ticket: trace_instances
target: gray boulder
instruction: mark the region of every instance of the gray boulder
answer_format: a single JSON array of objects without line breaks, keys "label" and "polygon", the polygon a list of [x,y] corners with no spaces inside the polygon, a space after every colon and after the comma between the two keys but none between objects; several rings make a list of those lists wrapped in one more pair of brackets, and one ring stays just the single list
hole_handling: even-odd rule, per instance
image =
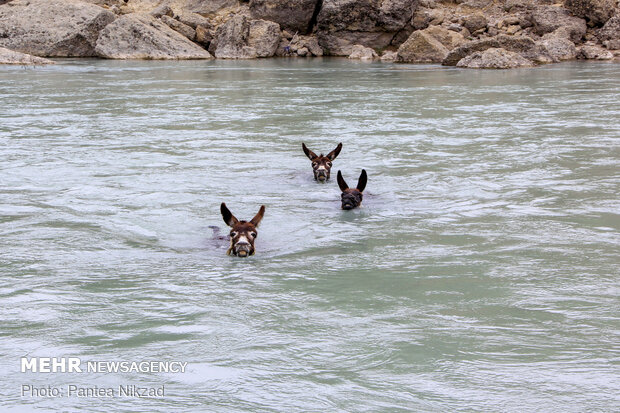
[{"label": "gray boulder", "polygon": [[32,55],[51,57],[87,57],[96,56],[95,47],[99,32],[116,18],[115,14],[101,7],[75,0],[15,0],[7,4],[0,6],[0,46]]},{"label": "gray boulder", "polygon": [[216,49],[214,53],[216,58],[227,59],[251,59],[257,57],[256,49],[248,46],[248,41],[250,25],[250,21],[245,15],[238,15],[233,17],[217,28],[214,39],[211,43],[210,50]]},{"label": "gray boulder", "polygon": [[95,50],[99,56],[112,59],[157,59],[161,60],[190,59],[208,59],[213,58],[207,51],[172,29],[160,21],[147,14],[134,13],[120,17],[104,29],[99,36]]},{"label": "gray boulder", "polygon": [[370,48],[360,45],[354,45],[352,49],[352,53],[348,57],[349,59],[370,60],[378,59],[378,56],[374,49]]},{"label": "gray boulder", "polygon": [[303,34],[310,32],[312,29],[311,25],[314,23],[312,19],[318,0],[251,0],[249,4],[250,11],[253,18],[271,21],[278,23],[282,28]]},{"label": "gray boulder", "polygon": [[604,41],[603,44],[607,49],[614,50],[620,50],[620,37],[619,39],[609,40]]},{"label": "gray boulder", "polygon": [[472,33],[482,29],[486,29],[488,22],[487,18],[481,13],[477,13],[464,16],[462,20],[462,25],[466,28]]},{"label": "gray boulder", "polygon": [[350,56],[353,45],[358,44],[375,49],[385,48],[389,45],[396,34],[410,23],[418,4],[418,0],[324,0],[323,5],[317,19],[317,35],[320,44],[329,54]]},{"label": "gray boulder", "polygon": [[537,43],[545,48],[548,54],[555,62],[575,59],[577,55],[577,49],[574,43],[569,40],[566,36],[558,35],[554,33],[547,34]]},{"label": "gray boulder", "polygon": [[191,27],[167,15],[163,15],[160,20],[172,29],[181,34],[187,38],[192,41],[196,41],[196,31]]},{"label": "gray boulder", "polygon": [[491,48],[501,48],[513,52],[518,53],[526,59],[538,63],[549,63],[553,61],[543,46],[538,44],[531,38],[524,36],[517,36],[499,35],[492,38],[473,41],[464,44],[449,52],[445,59],[442,62],[443,65],[454,66],[462,59],[471,54],[477,52],[481,52]]},{"label": "gray boulder", "polygon": [[174,16],[177,20],[186,25],[192,27],[190,28],[196,29],[199,25],[207,29],[211,29],[212,25],[209,19],[206,18],[199,14],[191,12],[182,11]]},{"label": "gray boulder", "polygon": [[312,55],[317,56],[323,56],[323,50],[320,45],[317,38],[313,36],[301,36],[300,39],[302,46],[307,48]]},{"label": "gray boulder", "polygon": [[617,0],[564,0],[564,7],[570,11],[574,15],[586,19],[592,26],[600,26],[606,23],[614,14],[617,10],[616,8]]},{"label": "gray boulder", "polygon": [[534,32],[540,36],[553,32],[559,28],[563,27],[567,29],[570,34],[570,40],[576,43],[580,42],[586,32],[587,27],[585,19],[573,16],[564,8],[556,6],[541,6],[535,8],[528,16],[529,19],[533,26]]},{"label": "gray boulder", "polygon": [[256,51],[257,57],[273,57],[281,40],[280,27],[277,23],[264,20],[252,20],[250,23],[248,41],[248,46],[254,48]]},{"label": "gray boulder", "polygon": [[0,64],[30,65],[38,65],[53,64],[56,63],[48,59],[42,58],[19,52],[0,47]]},{"label": "gray boulder", "polygon": [[483,51],[475,52],[459,61],[456,67],[471,68],[494,69],[503,69],[525,67],[530,67],[534,66],[534,63],[517,53],[506,50],[502,48],[490,48]]},{"label": "gray boulder", "polygon": [[597,36],[601,42],[619,40],[620,38],[620,13],[608,20],[602,28],[598,31]]},{"label": "gray boulder", "polygon": [[443,44],[430,34],[424,31],[416,31],[411,34],[408,40],[403,43],[399,48],[397,53],[399,62],[410,63],[440,63],[445,59],[449,51]]},{"label": "gray boulder", "polygon": [[250,59],[260,57],[269,57],[274,55],[280,43],[280,29],[277,23],[260,20],[250,20],[246,15],[236,15],[225,23],[218,27],[212,44],[215,50],[215,57],[225,59]]},{"label": "gray boulder", "polygon": [[602,60],[610,60],[614,58],[613,53],[598,46],[590,44],[586,44],[579,48],[577,55],[577,59]]},{"label": "gray boulder", "polygon": [[437,40],[449,50],[451,50],[459,46],[460,46],[466,42],[465,38],[459,33],[439,26],[431,26],[423,31],[433,36]]},{"label": "gray boulder", "polygon": [[160,18],[165,15],[170,17],[174,17],[174,13],[172,9],[167,3],[161,5],[150,11],[150,13],[153,17]]},{"label": "gray boulder", "polygon": [[380,58],[382,62],[395,62],[398,58],[397,52],[391,51],[385,51],[381,56]]}]

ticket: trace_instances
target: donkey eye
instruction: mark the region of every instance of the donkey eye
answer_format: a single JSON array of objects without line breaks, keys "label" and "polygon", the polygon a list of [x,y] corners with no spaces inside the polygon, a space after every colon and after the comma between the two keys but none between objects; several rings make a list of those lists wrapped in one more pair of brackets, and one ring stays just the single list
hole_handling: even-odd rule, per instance
[{"label": "donkey eye", "polygon": [[312,166],[315,167],[317,166],[317,162],[312,162]]},{"label": "donkey eye", "polygon": [[331,162],[327,162],[326,164],[329,168],[330,166],[331,168],[332,164]]},{"label": "donkey eye", "polygon": [[257,237],[257,233],[256,232],[252,232],[251,235],[254,239],[255,238]]},{"label": "donkey eye", "polygon": [[230,234],[230,236],[234,238],[235,237],[239,234],[235,231],[231,231]]}]

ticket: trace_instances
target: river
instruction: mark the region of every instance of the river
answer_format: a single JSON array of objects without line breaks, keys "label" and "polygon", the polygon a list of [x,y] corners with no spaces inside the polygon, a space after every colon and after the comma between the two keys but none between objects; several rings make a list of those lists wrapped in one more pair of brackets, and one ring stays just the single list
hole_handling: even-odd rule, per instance
[{"label": "river", "polygon": [[[429,65],[400,65],[317,58],[313,60],[197,61],[172,62],[63,59],[48,67],[0,67],[0,372],[0,406],[22,410],[37,408],[71,411],[322,411],[421,411],[548,412],[619,411],[620,405],[620,71],[617,63],[575,62],[508,71],[475,71]],[[21,357],[77,357],[86,362],[186,361],[186,372],[20,372]],[[227,232],[218,207],[223,201],[239,219],[250,219],[264,203],[267,210],[258,232],[256,255],[245,259],[226,256],[226,243],[213,238],[211,225]],[[342,212],[334,173],[340,170],[352,186],[364,167],[369,175],[362,208]],[[319,153],[344,144],[328,184],[316,183],[300,143]],[[80,397],[67,391],[71,385],[81,388],[166,387],[163,397]],[[35,395],[23,388],[59,387],[59,397]]]}]

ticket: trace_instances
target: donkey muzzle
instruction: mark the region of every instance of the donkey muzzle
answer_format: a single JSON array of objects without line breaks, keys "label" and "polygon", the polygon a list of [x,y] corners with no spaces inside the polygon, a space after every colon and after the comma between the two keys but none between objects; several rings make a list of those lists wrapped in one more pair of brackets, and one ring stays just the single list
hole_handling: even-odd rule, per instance
[{"label": "donkey muzzle", "polygon": [[246,257],[250,255],[252,255],[252,247],[250,243],[246,242],[239,242],[235,244],[234,249],[235,255],[239,256],[240,257]]},{"label": "donkey muzzle", "polygon": [[328,173],[327,169],[323,168],[320,168],[316,170],[316,179],[320,181],[326,181],[328,178]]},{"label": "donkey muzzle", "polygon": [[362,200],[362,196],[360,193],[356,194],[347,193],[343,193],[341,196],[341,206],[343,210],[348,210],[353,209],[361,205]]}]

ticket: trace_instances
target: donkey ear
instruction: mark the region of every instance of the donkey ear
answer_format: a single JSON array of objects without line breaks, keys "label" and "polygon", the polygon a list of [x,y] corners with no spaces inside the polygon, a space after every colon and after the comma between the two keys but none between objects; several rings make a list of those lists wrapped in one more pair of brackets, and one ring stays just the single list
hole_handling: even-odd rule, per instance
[{"label": "donkey ear", "polygon": [[342,192],[349,188],[347,184],[343,178],[340,169],[337,174],[337,181],[340,188]]},{"label": "donkey ear", "polygon": [[258,213],[254,216],[250,222],[252,224],[256,227],[260,226],[259,225],[259,224],[263,218],[265,211],[265,205],[261,206]]},{"label": "donkey ear", "polygon": [[334,150],[327,154],[327,158],[329,158],[332,162],[338,156],[342,148],[342,143],[339,143],[337,147]]},{"label": "donkey ear", "polygon": [[302,143],[302,148],[307,157],[311,160],[312,160],[317,157],[317,156],[313,151],[309,150],[303,142]]},{"label": "donkey ear", "polygon": [[220,208],[221,212],[221,213],[225,223],[229,226],[231,227],[238,223],[239,223],[238,219],[233,215],[224,202],[223,201]]},{"label": "donkey ear", "polygon": [[362,171],[358,181],[357,188],[362,193],[365,188],[367,183],[367,174],[364,168]]}]

